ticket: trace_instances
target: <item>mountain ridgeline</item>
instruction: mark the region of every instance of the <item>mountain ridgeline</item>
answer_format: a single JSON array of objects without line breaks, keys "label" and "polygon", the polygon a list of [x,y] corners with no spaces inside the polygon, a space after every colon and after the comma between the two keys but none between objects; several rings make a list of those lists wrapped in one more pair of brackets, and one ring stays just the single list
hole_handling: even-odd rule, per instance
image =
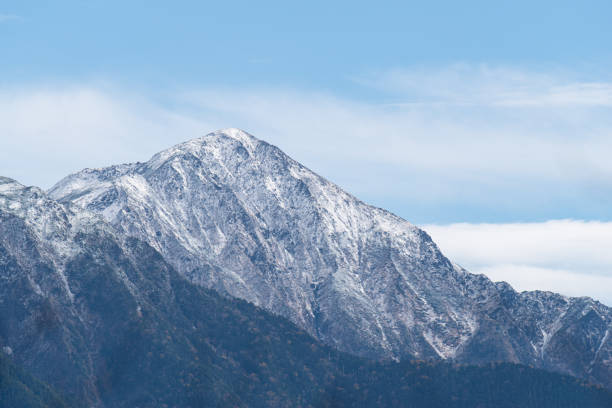
[{"label": "mountain ridgeline", "polygon": [[343,353],[323,344],[292,323],[240,299],[223,296],[183,277],[150,244],[119,232],[99,216],[88,211],[52,200],[41,189],[23,186],[11,179],[0,178],[0,346],[0,407],[287,407],[344,407],[383,406],[440,407],[612,407],[612,393],[572,377],[509,363],[495,363],[475,367],[429,361],[377,362]]},{"label": "mountain ridgeline", "polygon": [[238,129],[228,129],[200,137],[158,153],[147,162],[84,170],[60,181],[48,193],[61,203],[99,214],[123,236],[137,238],[161,253],[168,263],[191,282],[249,302],[288,319],[323,343],[345,352],[374,359],[432,359],[474,364],[502,361],[529,365],[568,374],[612,388],[612,340],[608,334],[612,319],[611,309],[589,298],[571,298],[547,292],[516,292],[506,283],[495,283],[481,275],[474,275],[449,261],[425,232],[393,214],[366,204],[294,161],[277,148]]}]

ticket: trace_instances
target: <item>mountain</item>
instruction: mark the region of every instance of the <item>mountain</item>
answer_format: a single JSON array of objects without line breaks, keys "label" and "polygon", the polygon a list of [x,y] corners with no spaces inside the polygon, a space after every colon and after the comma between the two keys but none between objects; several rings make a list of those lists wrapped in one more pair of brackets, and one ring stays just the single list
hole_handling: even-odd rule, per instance
[{"label": "mountain", "polygon": [[10,179],[0,177],[0,346],[9,351],[15,365],[54,387],[75,406],[131,407],[140,406],[283,406],[312,397],[316,390],[325,389],[339,369],[327,359],[332,353],[294,325],[242,301],[228,299],[185,280],[148,244],[119,234],[99,216],[57,203],[36,187],[26,187]]},{"label": "mountain", "polygon": [[[612,393],[567,376],[511,364],[493,364],[477,367],[407,361],[401,363],[375,362],[342,353],[323,345],[288,321],[241,300],[221,296],[183,278],[147,243],[119,233],[101,218],[85,210],[54,202],[39,188],[23,186],[13,180],[0,177],[0,345],[6,356],[0,356],[0,406],[147,407],[173,406],[188,407],[344,407],[409,405],[415,407],[581,407],[602,408],[612,406]],[[55,387],[67,403],[39,381],[31,375]]]},{"label": "mountain", "polygon": [[375,359],[440,359],[468,363],[503,361],[525,364],[574,375],[612,388],[612,341],[608,335],[612,317],[611,309],[588,298],[571,298],[546,292],[516,292],[505,283],[494,283],[482,275],[474,275],[449,261],[425,232],[389,212],[367,205],[293,160],[277,148],[237,129],[226,129],[180,144],[155,155],[147,162],[84,170],[60,181],[48,193],[57,200],[101,215],[122,234],[144,241],[162,254],[165,260],[190,281],[249,302],[287,318],[324,343],[346,352]]}]

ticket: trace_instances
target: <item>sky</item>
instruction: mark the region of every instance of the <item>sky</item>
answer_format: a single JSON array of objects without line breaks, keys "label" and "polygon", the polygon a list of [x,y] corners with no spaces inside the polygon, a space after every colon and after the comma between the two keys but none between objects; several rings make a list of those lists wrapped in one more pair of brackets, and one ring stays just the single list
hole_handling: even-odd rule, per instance
[{"label": "sky", "polygon": [[66,175],[82,168],[145,160],[161,149],[221,128],[238,127],[283,149],[287,154],[369,203],[389,210],[426,229],[450,258],[471,270],[511,282],[517,289],[549,289],[572,295],[587,294],[612,305],[612,261],[605,253],[612,229],[612,34],[610,1],[546,1],[314,2],[243,2],[67,1],[45,2],[0,0],[0,174],[46,189]]}]

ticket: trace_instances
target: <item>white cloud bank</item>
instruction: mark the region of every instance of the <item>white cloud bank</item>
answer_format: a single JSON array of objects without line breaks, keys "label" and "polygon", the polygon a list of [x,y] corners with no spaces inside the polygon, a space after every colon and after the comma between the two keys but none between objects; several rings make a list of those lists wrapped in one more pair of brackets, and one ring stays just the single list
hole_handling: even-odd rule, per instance
[{"label": "white cloud bank", "polygon": [[497,281],[502,280],[509,283],[518,290],[548,290],[572,296],[590,296],[612,306],[612,222],[604,222],[568,220],[555,220],[541,223],[481,224],[471,224],[465,223],[445,225],[427,225],[423,227],[450,259],[475,273],[482,273]]}]

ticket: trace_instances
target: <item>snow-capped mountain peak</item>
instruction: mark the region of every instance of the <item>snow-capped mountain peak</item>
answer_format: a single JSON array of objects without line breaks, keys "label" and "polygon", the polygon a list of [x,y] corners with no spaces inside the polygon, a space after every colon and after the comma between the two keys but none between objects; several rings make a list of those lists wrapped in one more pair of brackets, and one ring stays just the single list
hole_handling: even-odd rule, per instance
[{"label": "snow-capped mountain peak", "polygon": [[604,363],[612,347],[606,334],[612,315],[604,305],[586,305],[582,299],[566,299],[557,295],[518,294],[505,285],[497,285],[481,275],[473,275],[449,262],[426,233],[387,211],[367,205],[287,156],[281,150],[238,129],[226,129],[171,147],[146,162],[83,171],[67,177],[50,190],[51,197],[98,213],[123,233],[144,240],[159,251],[182,274],[197,283],[246,300],[288,318],[323,341],[345,351],[376,358],[448,358],[472,362],[504,360],[527,363],[574,373],[583,369],[565,359],[559,339],[571,337],[579,344],[587,331],[572,331],[569,326],[584,318],[594,345],[585,352],[598,368],[609,374],[612,364]]}]

